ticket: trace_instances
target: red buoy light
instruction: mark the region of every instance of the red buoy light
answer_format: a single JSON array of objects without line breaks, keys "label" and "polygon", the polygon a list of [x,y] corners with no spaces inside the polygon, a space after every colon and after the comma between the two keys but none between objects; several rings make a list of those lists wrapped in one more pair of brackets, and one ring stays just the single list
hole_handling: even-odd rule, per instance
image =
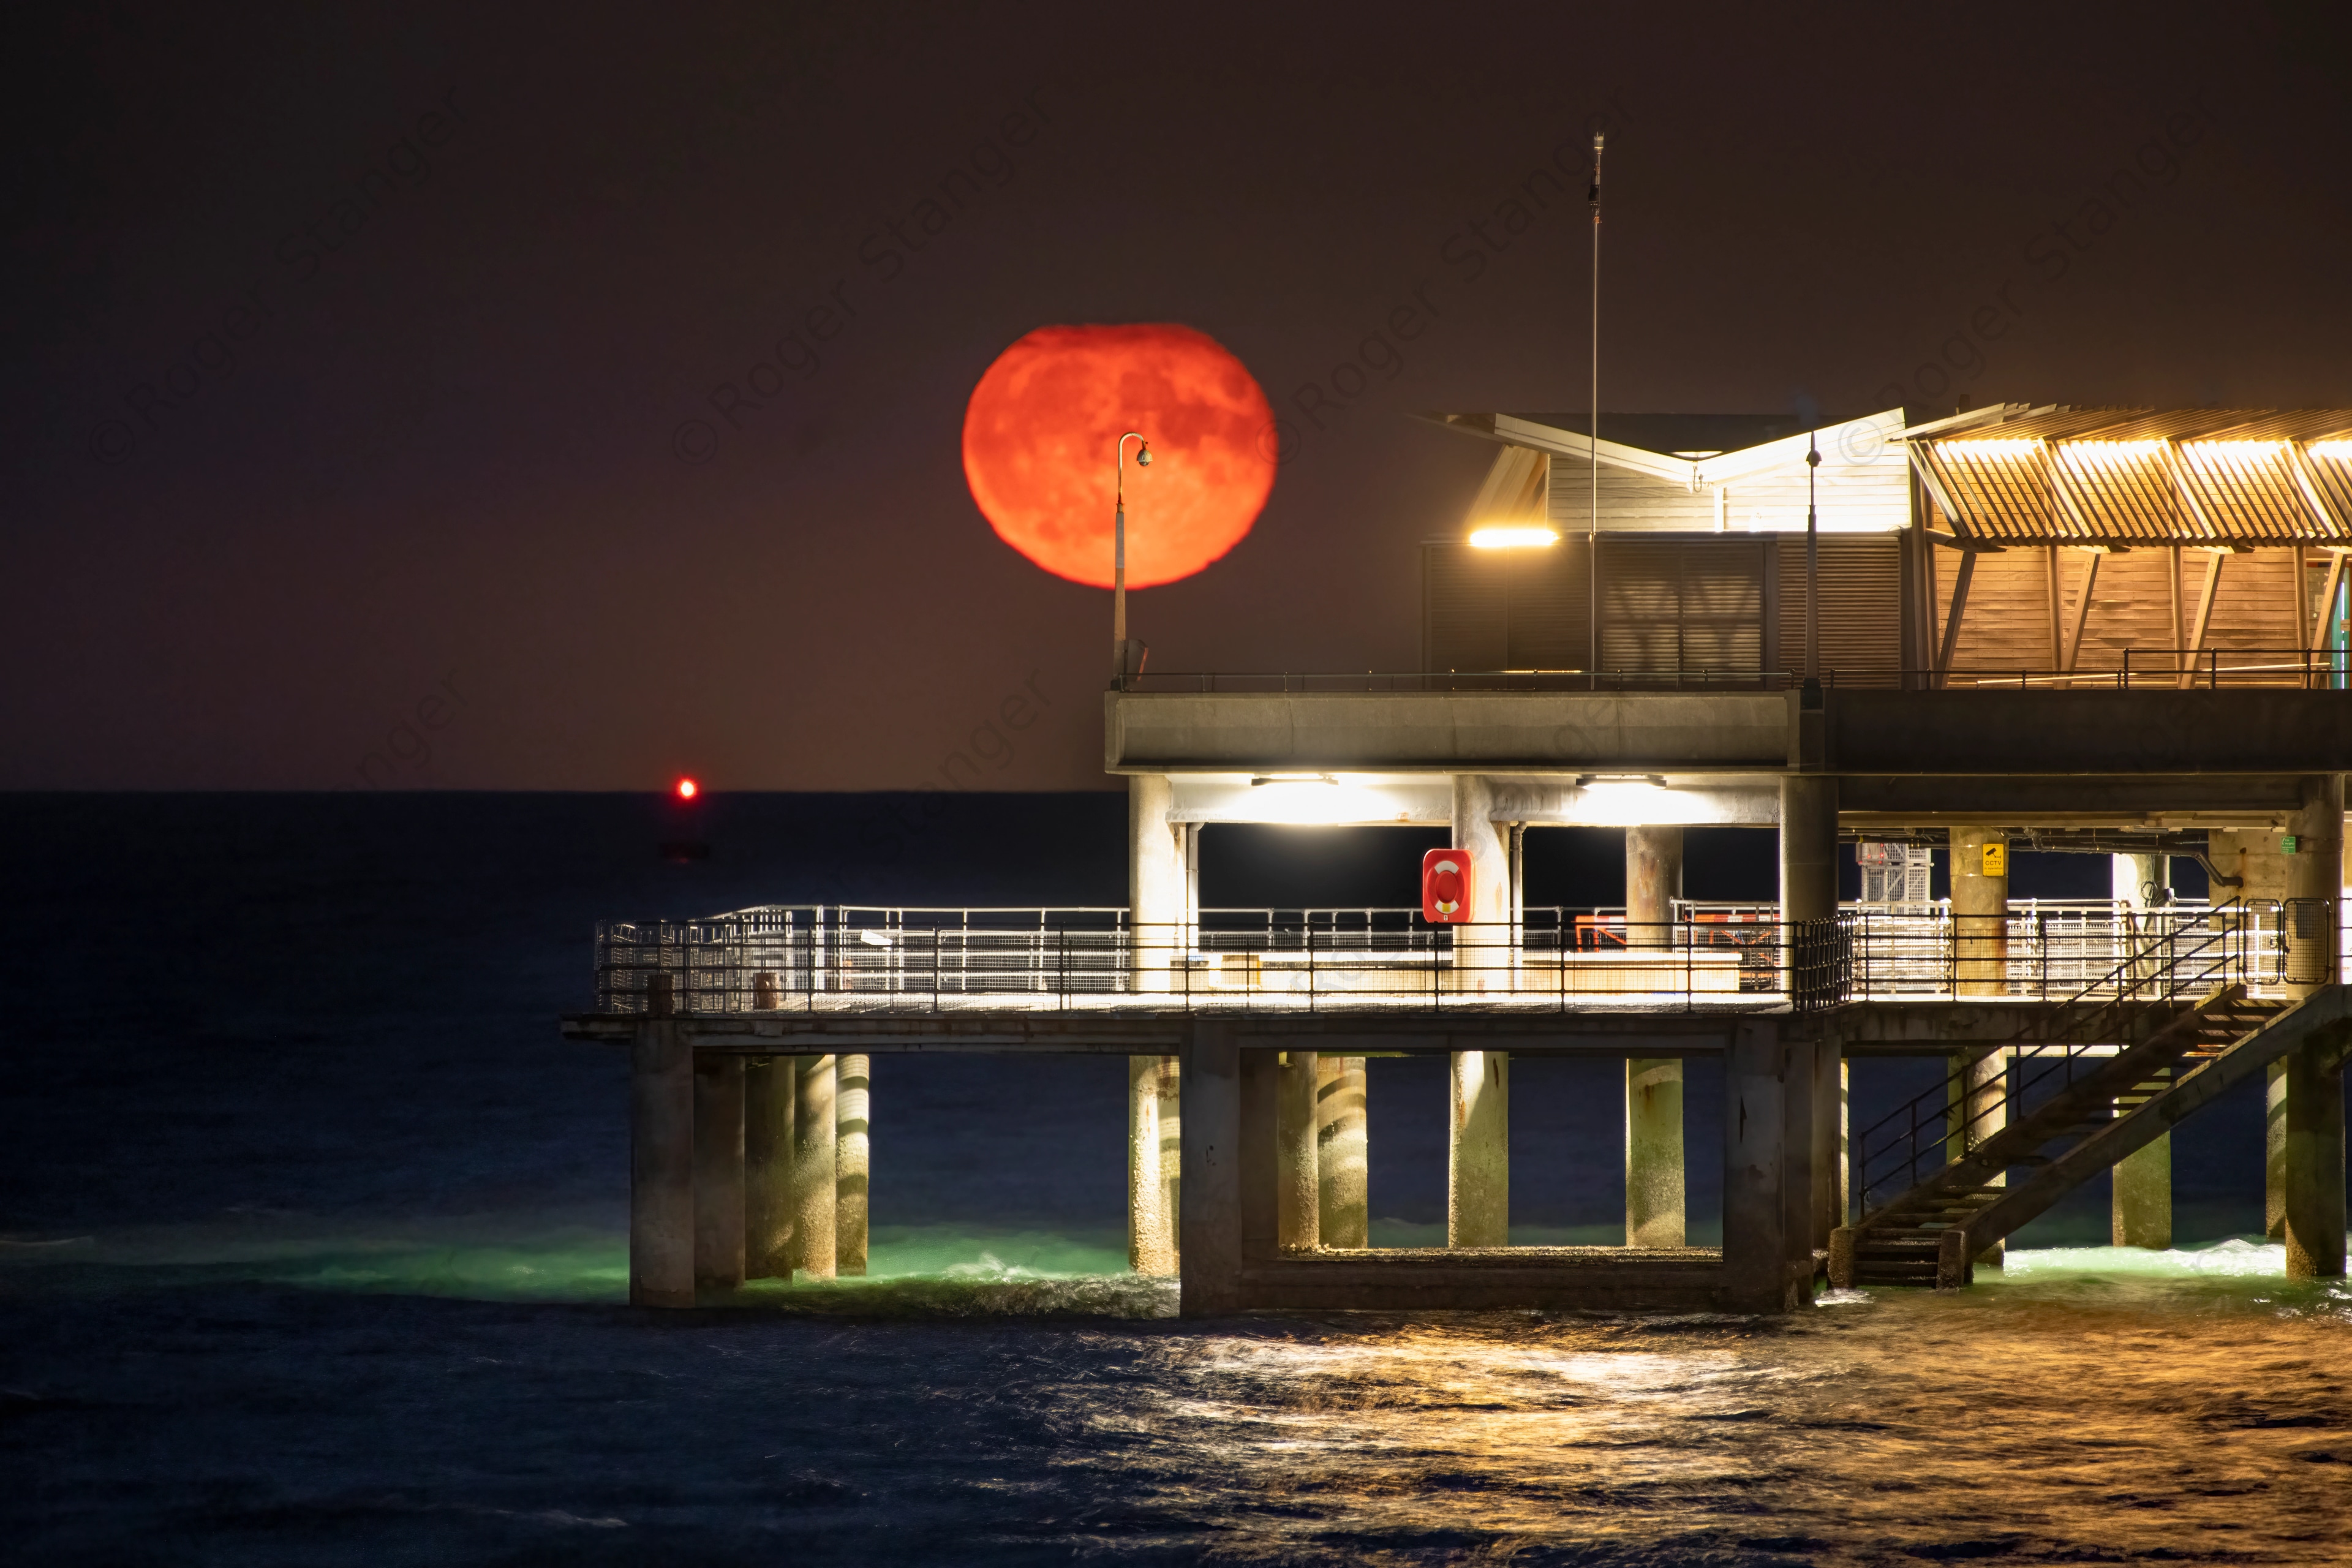
[{"label": "red buoy light", "polygon": [[698,795],[699,787],[696,780],[690,777],[680,777],[676,785],[676,792],[680,800],[692,800]]}]

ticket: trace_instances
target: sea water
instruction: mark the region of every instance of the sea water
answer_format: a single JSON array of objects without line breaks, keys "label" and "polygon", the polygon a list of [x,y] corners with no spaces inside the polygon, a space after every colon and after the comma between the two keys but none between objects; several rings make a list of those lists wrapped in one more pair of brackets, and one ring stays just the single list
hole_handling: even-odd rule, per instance
[{"label": "sea water", "polygon": [[[617,1052],[561,1042],[554,1016],[585,1002],[589,921],[863,892],[908,901],[1115,901],[1121,801],[956,801],[948,831],[842,800],[746,802],[702,819],[709,861],[662,863],[667,808],[636,798],[19,798],[6,847],[5,1113],[0,1123],[0,1529],[11,1560],[35,1563],[1042,1562],[1782,1563],[2352,1561],[2352,1296],[2342,1283],[2292,1283],[2259,1228],[2258,1112],[2190,1123],[2176,1137],[2184,1245],[2164,1254],[2098,1246],[2104,1192],[2039,1228],[1969,1292],[1836,1291],[1795,1317],[1338,1313],[1177,1321],[1173,1283],[1124,1271],[1123,1064],[1113,1058],[877,1061],[872,1272],[865,1279],[749,1287],[734,1306],[680,1315],[625,1306],[626,1083]],[[1515,1084],[1515,1239],[1608,1239],[1617,1150],[1573,1063]],[[1427,1063],[1374,1063],[1375,1240],[1409,1246],[1442,1237],[1442,1084]],[[1108,843],[1100,863],[1023,853],[1043,840]],[[1717,1114],[1694,1078],[1694,1121]]]}]

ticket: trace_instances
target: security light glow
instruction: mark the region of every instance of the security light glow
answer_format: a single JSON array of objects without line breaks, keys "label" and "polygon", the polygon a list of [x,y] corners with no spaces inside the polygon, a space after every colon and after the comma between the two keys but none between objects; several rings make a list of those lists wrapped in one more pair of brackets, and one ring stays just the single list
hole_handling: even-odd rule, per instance
[{"label": "security light glow", "polygon": [[1555,531],[1539,527],[1509,527],[1496,526],[1478,529],[1471,532],[1467,542],[1472,547],[1485,549],[1538,548],[1557,544],[1559,537]]},{"label": "security light glow", "polygon": [[690,777],[680,777],[675,786],[677,796],[682,800],[692,800],[698,795],[699,787],[696,780]]}]

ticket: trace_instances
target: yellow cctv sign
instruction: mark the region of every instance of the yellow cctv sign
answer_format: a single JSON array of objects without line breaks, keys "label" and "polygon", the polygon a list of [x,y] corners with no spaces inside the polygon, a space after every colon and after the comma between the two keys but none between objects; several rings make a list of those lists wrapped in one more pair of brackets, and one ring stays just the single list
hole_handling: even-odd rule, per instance
[{"label": "yellow cctv sign", "polygon": [[1995,839],[1985,842],[1982,847],[1982,875],[1988,878],[2005,878],[2009,875],[2008,847],[2004,840]]}]

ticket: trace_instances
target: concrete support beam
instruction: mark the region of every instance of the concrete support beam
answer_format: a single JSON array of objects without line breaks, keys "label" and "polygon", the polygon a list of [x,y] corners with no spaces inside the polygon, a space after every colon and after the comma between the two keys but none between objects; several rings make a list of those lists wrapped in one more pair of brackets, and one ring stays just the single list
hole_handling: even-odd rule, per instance
[{"label": "concrete support beam", "polygon": [[[2111,1167],[2111,1244],[2162,1251],[2171,1247],[2173,1231],[2172,1170],[2168,1132]],[[2135,952],[2149,948],[2159,932],[2156,914],[2168,900],[2170,881],[2168,856],[2134,854],[2111,856],[2111,890],[2121,920],[2126,923],[2125,940]],[[2151,973],[2160,960],[2151,953],[2147,966]]]},{"label": "concrete support beam", "polygon": [[1182,947],[1189,887],[1183,826],[1171,821],[1174,793],[1166,774],[1133,774],[1129,780],[1129,874],[1130,986],[1138,992],[1160,992],[1170,989],[1171,962]]},{"label": "concrete support beam", "polygon": [[1241,1054],[1231,1023],[1198,1016],[1191,1022],[1181,1060],[1181,1116],[1186,1134],[1181,1150],[1184,1200],[1179,1218],[1182,1261],[1180,1310],[1188,1319],[1237,1310],[1242,1301]]},{"label": "concrete support beam", "polygon": [[745,1268],[744,1114],[742,1058],[730,1053],[696,1053],[694,1064],[694,1150],[695,1272],[697,1288],[727,1290],[741,1285]]},{"label": "concrete support beam", "polygon": [[1625,1142],[1626,1246],[1638,1247],[1681,1247],[1686,1244],[1683,1063],[1680,1059],[1627,1059]]},{"label": "concrete support beam", "polygon": [[2346,1110],[2344,1062],[2340,1042],[2332,1037],[2304,1044],[2286,1057],[2284,1195],[2284,1233],[2288,1277],[2299,1279],[2337,1279],[2346,1276],[2347,1219]]},{"label": "concrete support beam", "polygon": [[837,1273],[848,1277],[863,1277],[867,1272],[870,1151],[870,1058],[860,1053],[839,1056],[836,1075],[836,1192],[835,1255]]},{"label": "concrete support beam", "polygon": [[1282,1053],[1278,1069],[1276,1125],[1277,1247],[1283,1251],[1313,1250],[1319,1245],[1319,1176],[1318,1158],[1318,1053],[1294,1050]]},{"label": "concrete support beam", "polygon": [[1179,1272],[1178,1239],[1181,1114],[1179,1058],[1160,1056],[1129,1057],[1129,1252],[1130,1268],[1139,1274],[1164,1276]]},{"label": "concrete support beam", "polygon": [[1791,1064],[1776,1019],[1744,1019],[1736,1024],[1724,1063],[1726,1080],[1723,1248],[1727,1306],[1733,1311],[1769,1313],[1790,1310],[1809,1299],[1810,1268],[1792,1267],[1791,1210],[1801,1215],[1808,1206],[1801,1199],[1792,1204],[1789,1102],[1793,1089],[1800,1099],[1810,1091],[1804,1082],[1790,1083]]},{"label": "concrete support beam", "polygon": [[1492,819],[1496,804],[1492,780],[1478,774],[1456,774],[1453,776],[1452,847],[1468,856],[1471,872],[1470,924],[1454,928],[1453,979],[1455,989],[1473,991],[1512,988],[1517,949],[1510,925],[1512,903],[1512,866],[1507,829]]},{"label": "concrete support beam", "polygon": [[792,1252],[794,1269],[811,1278],[830,1279],[836,1275],[837,1201],[836,1058],[831,1055],[795,1057],[795,1131],[793,1153],[794,1224]]},{"label": "concrete support beam", "polygon": [[632,1049],[630,1300],[635,1306],[688,1308],[694,1306],[694,1079],[691,1049],[675,1021],[650,1016],[638,1024]]},{"label": "concrete support beam", "polygon": [[1826,1252],[1832,1231],[1845,1224],[1844,1125],[1845,1076],[1841,1040],[1832,1032],[1822,1027],[1814,1036],[1811,1081],[1812,1096],[1810,1129],[1811,1232],[1808,1251]]},{"label": "concrete support beam", "polygon": [[1496,1247],[1508,1246],[1508,1055],[1501,1051],[1454,1052],[1451,1055],[1448,1186],[1448,1245],[1456,1247]]},{"label": "concrete support beam", "polygon": [[[1685,1245],[1685,1180],[1683,1119],[1683,1065],[1679,1058],[1629,1058],[1626,1065],[1626,1246],[1647,1247],[1679,1247]],[[1634,826],[1625,829],[1626,937],[1628,948],[1666,948],[1674,944],[1674,901],[1682,894],[1684,832],[1679,826]]]},{"label": "concrete support beam", "polygon": [[[1997,829],[1957,827],[1950,831],[1950,894],[1955,942],[1954,972],[1956,994],[1965,996],[2006,994],[2007,991],[2007,934],[2009,880],[2006,870],[2006,836]],[[1985,849],[1990,844],[2000,844],[2003,869],[1997,875],[1986,874]]]},{"label": "concrete support beam", "polygon": [[2340,964],[2339,917],[2344,843],[2345,790],[2343,774],[2331,773],[2308,776],[2300,783],[2300,804],[2288,826],[2296,843],[2286,859],[2288,908],[2284,913],[2285,944],[2284,976],[2290,994],[2305,995],[2337,980]]},{"label": "concrete support beam", "polygon": [[1317,1057],[1318,1225],[1318,1244],[1324,1247],[1359,1249],[1368,1247],[1368,1103],[1365,1058],[1322,1053]]},{"label": "concrete support beam", "polygon": [[747,1279],[791,1278],[790,1247],[794,1214],[792,1181],[793,1136],[794,1073],[792,1058],[750,1058],[744,1063],[744,1272]]},{"label": "concrete support beam", "polygon": [[[1956,1053],[1948,1058],[1951,1078],[1947,1092],[1948,1159],[1957,1159],[1977,1147],[2005,1126],[2009,1118],[2008,1084],[2009,1053],[1999,1047]],[[2006,1243],[1997,1240],[1972,1259],[1975,1264],[1994,1268],[2003,1267]],[[2005,1171],[1990,1176],[1985,1184],[2002,1187],[2008,1184]]]},{"label": "concrete support beam", "polygon": [[2264,1163],[2265,1193],[2265,1238],[2284,1242],[2285,1236],[2285,1212],[2288,1098],[2289,1094],[2288,1062],[2284,1058],[2270,1063],[2266,1068]]},{"label": "concrete support beam", "polygon": [[2111,1172],[2111,1241],[2113,1245],[2166,1251],[2173,1243],[2172,1170],[2168,1132],[2116,1163]]}]

